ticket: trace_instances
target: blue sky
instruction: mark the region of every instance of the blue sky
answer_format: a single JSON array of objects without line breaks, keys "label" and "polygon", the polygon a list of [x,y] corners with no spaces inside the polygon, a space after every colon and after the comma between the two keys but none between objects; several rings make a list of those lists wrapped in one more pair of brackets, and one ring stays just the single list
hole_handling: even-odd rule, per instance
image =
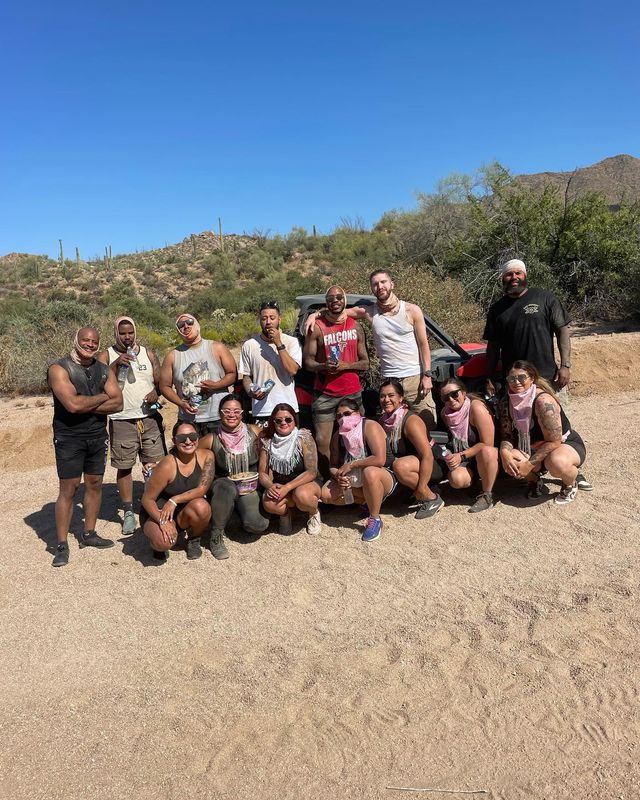
[{"label": "blue sky", "polygon": [[388,209],[413,207],[415,191],[431,191],[439,179],[453,172],[471,172],[495,158],[516,173],[573,169],[622,152],[640,156],[640,13],[636,3],[552,2],[524,3],[332,2],[225,3],[199,2],[34,2],[23,0],[0,17],[0,104],[0,252],[56,253],[60,237],[69,255],[77,245],[86,259],[101,253],[109,243],[114,254],[157,247],[216,226],[219,215],[227,232],[266,230],[285,233],[296,225],[328,232],[345,216],[372,224]]}]

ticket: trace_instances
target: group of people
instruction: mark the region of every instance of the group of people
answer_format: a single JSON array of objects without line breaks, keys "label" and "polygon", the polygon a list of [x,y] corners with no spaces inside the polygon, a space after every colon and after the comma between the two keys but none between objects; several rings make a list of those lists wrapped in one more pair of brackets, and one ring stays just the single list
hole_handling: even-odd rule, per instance
[{"label": "group of people", "polygon": [[[434,388],[429,345],[423,313],[418,306],[398,299],[390,273],[378,269],[369,278],[376,303],[372,311],[347,307],[347,292],[338,285],[327,289],[325,310],[309,316],[304,344],[282,332],[278,302],[264,302],[259,309],[260,332],[243,344],[238,364],[224,344],[202,338],[197,318],[188,312],[177,317],[176,330],[183,342],[165,356],[161,365],[153,352],[138,342],[135,320],[122,316],[115,321],[113,346],[100,352],[98,331],[89,327],[77,331],[71,353],[50,366],[47,377],[54,396],[54,444],[60,487],[56,507],[57,546],[52,565],[64,566],[69,560],[68,533],[75,493],[84,475],[84,529],[79,545],[106,548],[115,544],[95,531],[109,440],[123,512],[122,534],[135,532],[132,471],[139,457],[146,480],[139,520],[157,561],[164,562],[168,550],[183,541],[189,560],[202,556],[201,537],[209,532],[209,547],[215,559],[229,558],[224,533],[235,510],[246,532],[260,536],[276,516],[281,534],[291,534],[295,509],[305,514],[308,534],[321,531],[320,505],[354,505],[366,521],[362,540],[377,540],[382,530],[381,506],[395,491],[407,505],[415,496],[417,520],[433,517],[444,505],[438,486],[446,480],[452,489],[479,488],[469,512],[485,512],[494,506],[493,488],[501,467],[507,475],[524,481],[528,496],[537,497],[545,490],[541,476],[547,472],[562,483],[554,502],[562,505],[574,500],[578,490],[593,488],[579,470],[585,458],[584,442],[570,424],[564,409],[570,373],[569,319],[558,300],[549,292],[528,287],[524,262],[513,258],[500,269],[505,296],[490,308],[484,336],[488,340],[486,390],[490,398],[496,394],[495,370],[501,360],[504,391],[498,403],[487,402],[484,394],[472,394],[458,377],[448,376]],[[370,366],[363,320],[370,322],[381,373],[378,420],[364,417],[361,376]],[[314,374],[313,432],[300,426],[294,378],[302,366]],[[161,396],[179,408],[167,454],[159,401]],[[449,437],[447,448],[435,446],[431,434],[438,418]],[[239,377],[251,403],[250,419],[234,386]],[[560,350],[561,364],[554,362],[554,337]]]}]

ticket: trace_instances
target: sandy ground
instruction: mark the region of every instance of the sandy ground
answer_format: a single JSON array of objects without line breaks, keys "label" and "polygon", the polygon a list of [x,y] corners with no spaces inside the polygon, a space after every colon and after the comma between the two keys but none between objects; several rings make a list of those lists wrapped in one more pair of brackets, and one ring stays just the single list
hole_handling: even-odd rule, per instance
[{"label": "sandy ground", "polygon": [[[321,536],[312,539],[302,530],[287,538],[272,532],[259,539],[232,532],[229,561],[218,563],[206,552],[199,562],[187,562],[184,552],[172,552],[167,565],[154,567],[140,533],[123,540],[119,532],[113,470],[108,470],[99,532],[118,541],[111,551],[80,550],[72,541],[70,566],[53,571],[46,548],[54,542],[53,509],[56,487],[50,429],[50,399],[31,399],[0,402],[0,505],[4,521],[0,558],[2,615],[0,662],[1,724],[0,796],[13,799],[210,798],[386,798],[415,796],[385,788],[391,786],[487,792],[471,796],[493,800],[640,798],[639,736],[638,465],[637,383],[640,333],[575,338],[573,423],[588,445],[587,473],[597,488],[566,507],[554,507],[550,496],[526,502],[514,482],[498,484],[499,505],[489,513],[468,516],[466,495],[445,491],[446,508],[433,520],[419,523],[396,507],[386,509],[383,537],[364,546],[353,513],[339,509],[328,515]],[[466,796],[431,792],[430,797]]]}]

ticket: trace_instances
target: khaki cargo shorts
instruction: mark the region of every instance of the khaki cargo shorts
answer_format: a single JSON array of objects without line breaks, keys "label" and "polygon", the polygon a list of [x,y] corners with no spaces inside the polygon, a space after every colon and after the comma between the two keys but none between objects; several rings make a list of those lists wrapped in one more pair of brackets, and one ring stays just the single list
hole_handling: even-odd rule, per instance
[{"label": "khaki cargo shorts", "polygon": [[164,426],[160,414],[148,417],[128,420],[110,420],[109,429],[111,456],[111,466],[117,469],[129,469],[134,466],[139,455],[141,463],[156,463],[164,457],[167,453],[164,437]]},{"label": "khaki cargo shorts", "polygon": [[418,413],[425,422],[429,430],[435,428],[436,412],[435,402],[431,391],[426,397],[421,395],[421,380],[422,376],[418,374],[394,379],[401,383],[404,391],[404,399],[409,403],[412,410]]}]

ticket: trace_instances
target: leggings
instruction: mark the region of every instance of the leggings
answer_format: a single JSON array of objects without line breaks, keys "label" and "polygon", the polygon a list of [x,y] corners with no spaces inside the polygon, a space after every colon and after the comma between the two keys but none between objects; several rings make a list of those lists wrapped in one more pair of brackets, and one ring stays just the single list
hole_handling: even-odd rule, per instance
[{"label": "leggings", "polygon": [[233,481],[227,478],[217,478],[213,483],[211,501],[213,528],[219,530],[224,530],[232,515],[234,508],[238,511],[244,530],[250,533],[263,533],[269,525],[269,520],[260,514],[260,498],[257,490],[242,496],[237,495],[236,487]]}]

